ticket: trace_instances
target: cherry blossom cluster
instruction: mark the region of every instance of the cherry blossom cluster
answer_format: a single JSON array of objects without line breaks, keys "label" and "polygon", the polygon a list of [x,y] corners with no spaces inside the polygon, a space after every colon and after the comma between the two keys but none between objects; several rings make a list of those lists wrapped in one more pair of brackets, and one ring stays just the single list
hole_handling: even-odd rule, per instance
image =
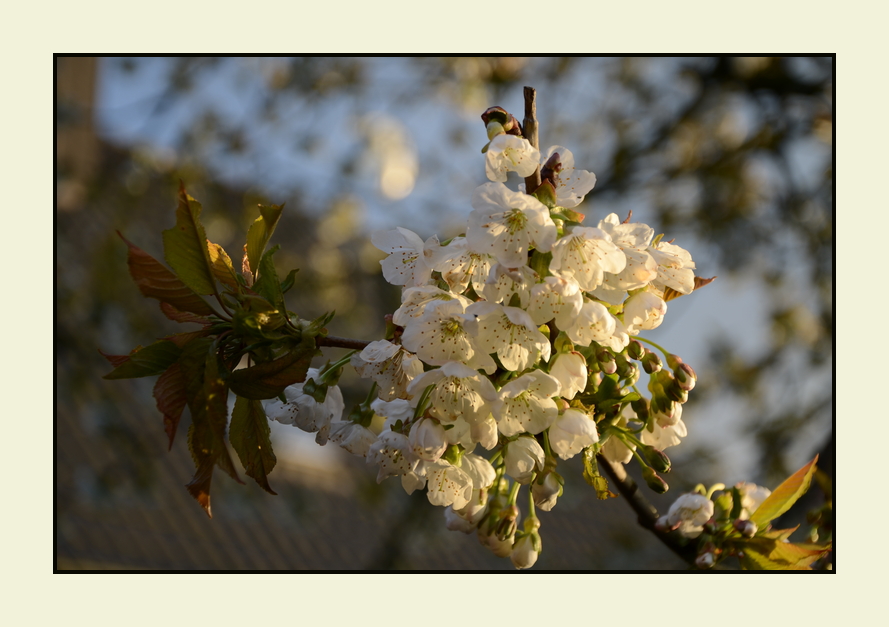
[{"label": "cherry blossom cluster", "polygon": [[[523,136],[518,121],[500,108],[491,108],[483,116],[490,141],[483,152],[488,181],[474,190],[465,232],[442,242],[436,235],[425,240],[404,227],[371,235],[373,244],[388,255],[381,262],[384,279],[402,288],[401,305],[392,315],[389,338],[373,342],[349,359],[360,376],[374,381],[370,396],[343,420],[343,398],[335,384],[339,364],[310,372],[305,383],[289,387],[285,399],[266,408],[270,418],[316,433],[321,445],[329,438],[376,468],[378,481],[397,475],[407,493],[425,489],[430,503],[444,507],[447,528],[477,534],[482,544],[520,569],[534,565],[542,547],[536,509],[551,511],[564,488],[556,465],[581,453],[626,463],[636,456],[651,487],[662,493],[667,486],[657,473],[669,471],[670,463],[663,451],[687,435],[680,410],[695,382],[695,372],[674,355],[661,351],[666,362],[636,339],[640,332],[658,328],[667,312],[667,300],[695,289],[694,263],[687,250],[661,239],[649,225],[623,220],[613,213],[586,227],[576,209],[597,182],[594,173],[576,168],[571,151],[555,145],[542,154]],[[539,168],[541,181],[533,190],[508,188],[509,173],[531,178]],[[517,496],[522,486],[528,486],[528,510],[521,527]],[[649,377],[649,399],[636,387],[643,370]],[[698,520],[671,511],[671,516],[692,525]]]}]

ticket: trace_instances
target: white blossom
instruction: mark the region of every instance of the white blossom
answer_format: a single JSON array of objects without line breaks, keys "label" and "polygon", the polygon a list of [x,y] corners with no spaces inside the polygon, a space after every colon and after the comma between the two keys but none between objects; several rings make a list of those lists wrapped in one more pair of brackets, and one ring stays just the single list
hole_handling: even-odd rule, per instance
[{"label": "white blossom", "polygon": [[393,313],[393,323],[400,326],[404,327],[414,319],[422,315],[428,303],[435,301],[458,301],[462,304],[464,309],[473,302],[461,295],[446,291],[431,285],[407,288],[403,292],[401,306]]},{"label": "white blossom", "polygon": [[582,306],[572,325],[563,329],[571,341],[582,346],[587,346],[592,342],[602,343],[610,340],[616,329],[616,319],[603,304],[595,301],[587,301]]},{"label": "white blossom", "polygon": [[444,428],[433,418],[423,418],[418,422],[411,426],[409,440],[411,449],[415,456],[425,461],[437,461],[445,451],[448,444],[446,440]]},{"label": "white blossom", "polygon": [[[612,433],[603,444],[601,449],[601,453],[609,462],[616,463],[627,464],[633,457],[633,452],[636,448],[635,444],[627,445],[622,439]],[[626,428],[628,421],[627,413],[622,413],[614,425],[622,428]]]},{"label": "white blossom", "polygon": [[521,537],[516,541],[510,554],[510,558],[516,569],[527,569],[532,567],[536,562],[539,556],[539,552],[535,550],[533,540],[531,535],[527,535]]},{"label": "white blossom", "polygon": [[365,427],[356,423],[349,421],[342,421],[331,424],[330,440],[336,443],[349,452],[360,457],[366,457],[367,452],[372,443],[376,440],[377,435]]},{"label": "white blossom", "polygon": [[496,135],[489,144],[486,153],[486,174],[489,180],[503,183],[507,181],[507,171],[517,172],[519,176],[526,177],[532,174],[537,167],[540,156],[539,150],[533,147],[527,139],[507,134]]},{"label": "white blossom", "polygon": [[490,450],[498,444],[498,431],[497,424],[492,415],[488,415],[488,417],[483,421],[471,424],[470,429],[471,436],[473,441],[479,443],[485,450]]},{"label": "white blossom", "polygon": [[533,370],[504,385],[500,391],[500,400],[494,404],[493,411],[500,433],[508,437],[525,432],[537,434],[548,428],[558,415],[558,407],[552,397],[559,395],[561,385],[556,378],[540,370]]},{"label": "white blossom", "polygon": [[540,358],[548,362],[551,352],[550,341],[540,332],[527,312],[515,307],[508,307],[484,301],[480,301],[468,307],[466,313],[478,316],[476,343],[482,353],[496,352],[504,368],[511,371],[521,371],[533,366]]},{"label": "white blossom", "polygon": [[389,401],[399,398],[406,398],[408,385],[412,379],[422,373],[423,369],[422,363],[411,353],[401,347],[386,340],[372,342],[359,353],[352,355],[350,363],[362,378],[370,378],[378,384],[378,394],[380,398]]},{"label": "white blossom", "polygon": [[390,255],[381,262],[384,277],[390,284],[405,286],[418,286],[426,284],[431,276],[432,269],[427,260],[434,254],[434,250],[439,246],[438,238],[434,236],[430,238],[424,243],[417,234],[407,229],[398,227],[394,230],[374,232],[371,236],[371,240],[374,246]]},{"label": "white blossom", "polygon": [[562,495],[563,491],[563,487],[555,473],[551,472],[545,476],[543,483],[534,482],[531,487],[532,495],[536,507],[544,511],[551,511],[556,504],[558,497]]},{"label": "white blossom", "polygon": [[416,399],[427,386],[436,385],[430,393],[428,413],[444,422],[452,422],[461,416],[471,424],[482,421],[491,413],[491,404],[498,399],[498,395],[489,379],[470,367],[458,362],[447,362],[440,368],[431,370],[417,377],[408,389],[409,393]]},{"label": "white blossom", "polygon": [[677,531],[688,538],[697,538],[703,531],[703,525],[714,515],[714,502],[699,493],[686,493],[677,498],[675,502],[670,507],[666,516],[666,526],[670,528],[678,524]]},{"label": "white blossom", "polygon": [[561,169],[558,173],[555,187],[557,198],[557,205],[566,208],[575,208],[593,188],[596,182],[596,175],[585,170],[579,170],[574,167],[574,158],[571,151],[561,146],[551,146],[545,158],[541,159],[542,165],[551,157],[553,153],[558,152],[561,165]]},{"label": "white blossom", "polygon": [[549,429],[549,439],[552,450],[563,460],[567,460],[579,453],[585,448],[598,441],[598,435],[595,421],[587,414],[574,409],[566,409],[563,414],[557,417]]},{"label": "white blossom", "polygon": [[667,426],[662,426],[655,421],[652,432],[644,428],[640,435],[640,439],[644,444],[652,446],[657,449],[663,450],[669,447],[677,445],[681,442],[681,438],[687,436],[687,427],[680,418],[671,425]]},{"label": "white blossom", "polygon": [[740,518],[746,520],[755,512],[765,499],[771,495],[771,489],[748,482],[739,482],[735,487],[739,490],[742,498],[741,502],[742,510]]},{"label": "white blossom", "polygon": [[486,458],[470,453],[465,453],[462,458],[460,467],[469,475],[473,482],[473,490],[478,491],[489,488],[493,483],[496,477],[496,472],[493,466]]},{"label": "white blossom", "polygon": [[683,294],[690,294],[694,289],[694,274],[695,264],[689,252],[681,247],[665,242],[659,242],[656,247],[651,247],[647,250],[654,258],[658,264],[658,276],[653,282],[654,286],[662,290],[665,287],[669,287]]},{"label": "white blossom", "polygon": [[464,315],[463,304],[457,300],[427,302],[422,315],[409,321],[402,336],[402,342],[405,347],[416,354],[424,363],[432,365],[442,365],[450,361],[458,361],[482,368],[487,372],[493,372],[497,366],[485,351],[480,352],[473,338],[478,331],[478,325],[473,315]]},{"label": "white blossom", "polygon": [[367,453],[366,460],[369,465],[380,464],[377,480],[378,484],[389,476],[400,475],[413,471],[417,467],[418,459],[412,455],[409,442],[407,436],[391,431],[383,431],[369,448]]},{"label": "white blossom", "polygon": [[558,354],[550,370],[550,375],[556,378],[561,384],[560,396],[568,400],[573,399],[577,394],[585,389],[588,381],[588,370],[585,358],[577,350]]},{"label": "white blossom", "polygon": [[640,330],[649,330],[659,327],[667,310],[667,305],[665,301],[653,293],[643,291],[633,295],[625,302],[623,322],[629,335],[637,335]]},{"label": "white blossom", "polygon": [[488,301],[494,303],[501,303],[508,305],[511,301],[513,295],[518,295],[520,308],[527,308],[531,297],[531,289],[536,283],[538,276],[536,272],[527,266],[521,266],[517,268],[507,268],[497,262],[492,268],[481,295]]},{"label": "white blossom", "polygon": [[[604,283],[601,287],[606,294],[610,291],[625,295],[627,291],[641,288],[658,277],[658,264],[654,257],[648,252],[649,245],[654,235],[654,230],[647,225],[640,223],[621,223],[617,215],[612,213],[598,223],[598,228],[607,233],[614,244],[620,248],[627,258],[626,266],[622,271],[616,274],[606,274]],[[618,304],[622,299],[616,301],[606,298],[611,304]]]},{"label": "white blossom", "polygon": [[467,473],[445,461],[440,459],[434,462],[427,463],[426,467],[427,483],[427,499],[434,505],[445,507],[449,505],[456,509],[461,509],[469,503],[472,497],[472,480]]},{"label": "white blossom", "polygon": [[626,265],[626,255],[611,240],[610,236],[600,229],[592,227],[575,227],[571,232],[557,241],[552,248],[552,259],[549,270],[555,275],[564,278],[573,278],[584,291],[592,291],[602,284],[606,272],[614,274],[622,272]]},{"label": "white blossom", "polygon": [[549,252],[556,239],[556,228],[546,207],[532,196],[510,190],[501,183],[487,183],[477,187],[473,194],[472,203],[474,210],[470,213],[466,237],[471,251],[478,253],[485,253],[493,256],[505,267],[518,267],[527,264],[527,254],[532,246],[543,252]]},{"label": "white blossom", "polygon": [[[290,424],[304,431],[316,434],[316,442],[320,445],[326,444],[329,434],[331,421],[335,418],[341,418],[345,406],[341,392],[338,386],[329,386],[324,401],[319,403],[312,397],[303,392],[305,382],[288,386],[284,391],[286,403],[276,400],[269,403],[266,407],[266,415],[271,420],[275,420],[283,424]],[[311,368],[307,370],[306,380],[317,380],[320,374],[318,369]]]},{"label": "white blossom", "polygon": [[456,293],[462,293],[471,284],[476,293],[481,294],[492,266],[495,262],[495,258],[488,254],[469,251],[466,237],[456,237],[446,246],[441,248],[433,259],[433,269],[440,272],[451,290]]},{"label": "white blossom", "polygon": [[504,460],[507,474],[520,484],[528,484],[535,472],[543,469],[545,453],[535,438],[527,436],[521,436],[507,445]]},{"label": "white blossom", "polygon": [[583,304],[583,296],[580,287],[573,278],[566,279],[550,275],[530,289],[530,301],[527,307],[527,311],[535,324],[542,325],[554,319],[558,328],[563,329],[571,326],[577,317]]}]

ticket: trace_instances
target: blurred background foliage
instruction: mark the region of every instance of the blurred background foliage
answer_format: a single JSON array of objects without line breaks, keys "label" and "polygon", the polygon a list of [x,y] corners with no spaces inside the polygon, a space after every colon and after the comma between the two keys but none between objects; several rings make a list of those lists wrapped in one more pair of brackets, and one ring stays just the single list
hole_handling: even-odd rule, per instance
[{"label": "blurred background foliage", "polygon": [[[694,295],[672,301],[664,326],[648,335],[692,364],[700,377],[683,416],[690,432],[687,441],[669,452],[674,461],[669,494],[652,499],[660,509],[697,483],[755,481],[772,487],[819,451],[826,476],[833,477],[833,58],[527,58],[505,57],[405,58],[57,58],[57,63],[56,365],[57,371],[57,553],[60,568],[509,568],[468,537],[445,531],[441,514],[418,495],[406,497],[393,479],[378,487],[369,468],[331,445],[322,449],[291,427],[272,429],[279,465],[269,478],[279,497],[218,477],[214,483],[214,520],[207,521],[182,487],[192,475],[183,437],[166,453],[161,418],[150,395],[153,381],[103,381],[109,368],[96,349],[117,355],[179,329],[131,284],[118,231],[155,256],[162,257],[161,230],[171,225],[179,179],[203,205],[208,237],[238,258],[258,203],[287,203],[276,234],[278,273],[300,268],[287,305],[305,319],[336,309],[331,334],[367,339],[382,337],[384,315],[398,307],[399,290],[384,283],[370,231],[398,226],[445,239],[463,231],[472,189],[486,180],[479,150],[486,140],[479,114],[497,104],[522,117],[522,86],[536,87],[542,150],[557,143],[573,151],[577,166],[596,172],[598,183],[581,208],[592,225],[611,211],[647,223],[693,253],[700,276],[720,279]],[[544,552],[536,568],[678,568],[682,564],[632,523],[632,515],[620,499],[600,503],[572,465],[564,498],[543,523]],[[348,371],[342,381],[348,407],[366,394],[365,384]],[[808,506],[825,497],[814,488]]]}]

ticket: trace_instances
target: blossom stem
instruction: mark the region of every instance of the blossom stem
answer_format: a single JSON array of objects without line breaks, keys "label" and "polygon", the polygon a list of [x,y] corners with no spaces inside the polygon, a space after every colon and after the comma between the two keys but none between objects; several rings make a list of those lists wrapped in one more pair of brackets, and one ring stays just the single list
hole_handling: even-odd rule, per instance
[{"label": "blossom stem", "polygon": [[634,339],[644,342],[653,346],[659,350],[663,353],[665,357],[672,355],[668,351],[656,343],[650,340],[638,336]]},{"label": "blossom stem", "polygon": [[[539,149],[538,128],[536,113],[536,90],[531,87],[525,86],[523,91],[525,111],[522,125],[523,135],[533,147]],[[541,183],[540,166],[538,165],[533,173],[529,176],[525,178],[526,193],[531,194],[539,187]]]},{"label": "blossom stem", "polygon": [[372,342],[368,341],[333,336],[315,337],[316,345],[318,347],[331,347],[348,348],[357,350],[361,350]]},{"label": "blossom stem", "polygon": [[507,505],[508,506],[516,505],[515,504],[518,492],[520,488],[520,484],[518,482],[514,482],[511,489],[508,500]]},{"label": "blossom stem", "polygon": [[319,374],[319,378],[323,379],[327,375],[335,371],[350,362],[349,361],[354,353],[358,352],[357,350],[353,350],[348,353],[338,361],[330,365],[321,372]]}]

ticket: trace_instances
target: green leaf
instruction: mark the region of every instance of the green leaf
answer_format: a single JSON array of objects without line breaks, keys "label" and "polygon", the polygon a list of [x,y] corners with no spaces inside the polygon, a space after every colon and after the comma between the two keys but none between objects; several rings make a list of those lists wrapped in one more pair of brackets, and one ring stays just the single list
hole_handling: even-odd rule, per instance
[{"label": "green leaf", "polygon": [[313,356],[318,352],[315,346],[314,337],[305,337],[303,342],[281,357],[274,360],[232,372],[228,380],[231,390],[240,396],[255,400],[268,399],[277,397],[287,386],[304,381]]},{"label": "green leaf", "polygon": [[104,376],[105,379],[118,379],[143,377],[161,374],[177,361],[181,353],[181,349],[173,342],[166,340],[161,340],[146,347],[135,350],[110,373]]},{"label": "green leaf", "polygon": [[750,518],[759,528],[763,528],[774,519],[788,510],[809,488],[818,458],[817,454],[814,459],[787,479],[766,498],[752,514]]},{"label": "green leaf", "polygon": [[281,290],[284,294],[292,288],[295,282],[295,277],[299,269],[294,269],[289,272],[287,276],[281,283]]},{"label": "green leaf", "polygon": [[179,200],[176,212],[176,226],[163,232],[165,259],[181,280],[197,294],[212,294],[217,292],[211,263],[205,231],[200,221],[201,205],[187,194],[184,188],[180,183]]},{"label": "green leaf", "polygon": [[128,257],[127,261],[130,273],[133,279],[143,296],[154,298],[168,304],[183,312],[189,312],[203,316],[216,314],[213,308],[174,274],[153,257],[127,240],[119,231],[118,234],[128,247]]},{"label": "green leaf", "polygon": [[262,256],[259,266],[259,274],[253,286],[254,291],[273,304],[278,311],[283,313],[285,308],[284,305],[283,292],[274,266],[273,257],[280,247],[276,245],[264,254]]},{"label": "green leaf", "polygon": [[742,567],[749,570],[810,570],[810,565],[830,552],[830,546],[809,544],[797,544],[758,536],[740,545],[744,555],[741,559]]},{"label": "green leaf", "polygon": [[255,275],[259,267],[260,260],[267,244],[276,227],[284,205],[275,205],[267,206],[259,205],[260,215],[249,228],[247,236],[247,253],[249,268]]},{"label": "green leaf", "polygon": [[164,428],[169,440],[169,449],[171,449],[182,413],[187,403],[186,388],[178,361],[170,366],[158,379],[153,390],[153,395],[156,400],[157,408],[164,416],[163,420]]},{"label": "green leaf", "polygon": [[276,494],[269,485],[267,477],[276,464],[276,458],[272,449],[269,423],[260,401],[237,397],[233,411],[229,432],[230,441],[244,467],[246,474],[254,479],[265,490],[271,494]]},{"label": "green leaf", "polygon": [[208,250],[212,273],[217,280],[224,284],[237,290],[239,286],[236,273],[233,267],[230,257],[220,245],[207,241]]},{"label": "green leaf", "polygon": [[243,483],[238,476],[225,443],[225,434],[227,422],[227,403],[228,389],[219,372],[218,358],[216,352],[217,344],[209,338],[199,338],[186,345],[181,361],[188,402],[192,417],[192,425],[189,431],[189,448],[197,470],[191,482],[186,486],[190,494],[201,504],[208,516],[212,517],[210,505],[210,489],[213,467],[217,465],[239,483]]},{"label": "green leaf", "polygon": [[588,484],[595,489],[598,499],[603,500],[618,496],[612,492],[608,488],[607,480],[599,474],[595,451],[593,446],[584,449],[583,454],[583,458],[584,470],[583,475]]}]

